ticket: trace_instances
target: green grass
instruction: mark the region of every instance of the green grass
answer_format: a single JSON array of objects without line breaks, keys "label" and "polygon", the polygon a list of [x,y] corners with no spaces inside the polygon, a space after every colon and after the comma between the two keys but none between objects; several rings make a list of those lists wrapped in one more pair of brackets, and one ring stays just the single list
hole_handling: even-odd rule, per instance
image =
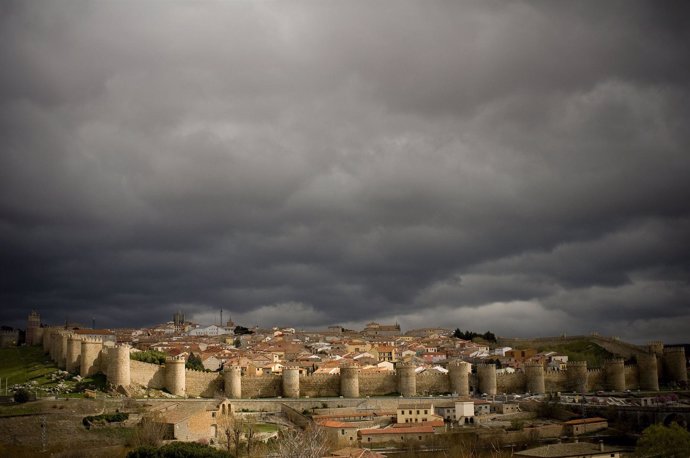
[{"label": "green grass", "polygon": [[257,433],[266,433],[275,432],[279,430],[278,426],[274,424],[259,423],[254,425],[254,428]]},{"label": "green grass", "polygon": [[601,347],[591,342],[582,340],[562,344],[554,346],[537,347],[537,351],[554,351],[568,356],[569,361],[587,361],[588,368],[598,368],[602,367],[605,360],[613,357],[613,355]]},{"label": "green grass", "polygon": [[35,381],[39,384],[43,384],[51,382],[48,375],[58,369],[57,366],[43,352],[42,347],[36,346],[30,347],[13,347],[0,349],[0,376],[3,382],[3,388],[6,378],[9,382],[9,385],[16,384],[25,383],[29,381]]},{"label": "green grass", "polygon": [[41,412],[42,407],[34,403],[25,403],[27,404],[12,405],[8,405],[0,406],[0,417],[4,417],[22,415],[37,414]]}]

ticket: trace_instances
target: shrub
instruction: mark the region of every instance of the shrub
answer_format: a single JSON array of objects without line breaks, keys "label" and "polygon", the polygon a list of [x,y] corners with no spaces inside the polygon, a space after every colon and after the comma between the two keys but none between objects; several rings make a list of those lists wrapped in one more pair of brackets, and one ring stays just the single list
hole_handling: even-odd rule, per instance
[{"label": "shrub", "polygon": [[161,365],[165,364],[166,354],[158,351],[152,350],[146,350],[148,351],[134,352],[129,355],[131,359],[143,362]]},{"label": "shrub", "polygon": [[28,390],[24,388],[21,388],[14,392],[14,401],[18,403],[23,403],[28,402],[31,398],[31,394]]},{"label": "shrub", "polygon": [[191,442],[172,442],[157,449],[151,446],[140,447],[128,453],[126,458],[176,458],[180,457],[191,458],[227,458],[228,455],[225,452],[217,450],[207,445]]},{"label": "shrub", "polygon": [[124,413],[119,412],[111,414],[105,414],[94,416],[88,416],[83,418],[82,423],[88,430],[93,424],[100,423],[98,424],[123,422],[129,418],[129,413]]}]

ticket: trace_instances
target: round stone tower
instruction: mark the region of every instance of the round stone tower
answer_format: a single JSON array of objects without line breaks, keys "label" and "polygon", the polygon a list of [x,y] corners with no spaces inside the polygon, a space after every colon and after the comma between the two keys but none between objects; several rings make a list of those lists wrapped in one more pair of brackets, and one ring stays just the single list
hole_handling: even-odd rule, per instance
[{"label": "round stone tower", "polygon": [[587,363],[586,361],[568,361],[566,375],[568,389],[578,393],[583,393],[587,392],[587,384],[588,380]]},{"label": "round stone tower", "polygon": [[168,391],[170,393],[177,396],[185,396],[186,392],[186,378],[185,365],[186,361],[183,356],[173,356],[171,357],[166,357],[165,364],[165,387]]},{"label": "round stone tower", "polygon": [[130,369],[130,347],[127,345],[115,345],[117,346],[108,349],[109,359],[107,379],[109,384],[115,388],[121,387],[127,387],[131,384]]},{"label": "round stone tower", "polygon": [[48,354],[49,353],[50,353],[52,334],[53,330],[52,328],[45,328],[44,331],[43,341],[42,341],[44,353]]},{"label": "round stone tower", "polygon": [[225,396],[232,399],[241,399],[241,367],[237,366],[228,366],[224,368],[224,386]]},{"label": "round stone tower", "polygon": [[80,375],[83,377],[88,377],[94,375],[100,371],[100,355],[104,344],[100,338],[86,338],[81,341]]},{"label": "round stone tower", "polygon": [[401,362],[396,365],[396,371],[398,379],[398,391],[403,396],[416,396],[416,367],[414,363]]},{"label": "round stone tower", "polygon": [[60,338],[58,342],[58,348],[59,350],[58,355],[57,364],[60,369],[66,369],[67,351],[67,346],[69,338],[72,334],[66,331],[62,331],[60,334]]},{"label": "round stone tower", "polygon": [[34,329],[34,345],[43,345],[43,341],[46,328],[42,327],[38,327]]},{"label": "round stone tower", "polygon": [[52,333],[51,331],[50,342],[49,353],[51,360],[57,363],[58,348],[59,332],[61,332],[57,329],[53,329]]},{"label": "round stone tower", "polygon": [[481,393],[485,393],[489,395],[495,395],[497,392],[496,367],[494,364],[478,364],[477,367],[477,374],[479,381],[479,389]]},{"label": "round stone tower", "polygon": [[76,335],[71,335],[68,339],[67,345],[66,368],[65,370],[71,373],[80,373],[81,338]]},{"label": "round stone tower", "polygon": [[526,380],[526,391],[530,393],[539,394],[545,394],[545,385],[544,368],[542,363],[534,362],[527,362],[524,368]]},{"label": "round stone tower", "polygon": [[458,360],[452,360],[448,365],[450,387],[452,392],[456,393],[460,396],[469,396],[469,372],[471,368],[470,363]]},{"label": "round stone tower", "polygon": [[648,341],[648,350],[656,355],[657,359],[657,378],[662,380],[663,374],[663,370],[664,364],[663,366],[664,345],[662,341]]},{"label": "round stone tower", "polygon": [[37,312],[32,310],[28,316],[26,332],[25,337],[26,344],[30,346],[34,345],[38,345],[42,343],[40,339],[37,334],[37,330],[40,329],[40,316]]},{"label": "round stone tower", "polygon": [[650,391],[659,391],[657,356],[655,352],[651,349],[648,353],[642,353],[637,355],[637,360],[639,379],[639,386],[641,390]]},{"label": "round stone tower", "polygon": [[348,364],[340,366],[340,394],[346,398],[359,398],[359,369],[356,365]]},{"label": "round stone tower", "polygon": [[300,392],[299,369],[297,366],[287,366],[283,368],[282,378],[282,382],[283,396],[287,398],[300,398]]},{"label": "round stone tower", "polygon": [[674,382],[683,385],[687,385],[687,375],[685,351],[684,347],[664,347],[663,362],[665,377],[669,382]]},{"label": "round stone tower", "polygon": [[624,391],[626,386],[625,381],[625,373],[624,360],[620,358],[613,359],[610,359],[605,361],[604,365],[606,388],[611,391]]}]

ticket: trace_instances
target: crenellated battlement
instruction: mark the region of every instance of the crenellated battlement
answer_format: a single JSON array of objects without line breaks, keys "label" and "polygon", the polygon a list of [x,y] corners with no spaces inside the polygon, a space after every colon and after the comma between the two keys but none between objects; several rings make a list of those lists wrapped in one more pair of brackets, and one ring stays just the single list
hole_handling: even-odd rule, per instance
[{"label": "crenellated battlement", "polygon": [[236,372],[241,374],[241,372],[242,368],[239,366],[225,366],[224,368],[224,372]]},{"label": "crenellated battlement", "polygon": [[177,355],[175,356],[168,356],[165,358],[165,362],[168,363],[174,363],[172,364],[179,363],[186,363],[186,360],[184,356]]},{"label": "crenellated battlement", "polygon": [[327,382],[336,379],[340,378],[340,374],[306,374],[304,375],[300,375],[300,379],[305,380],[316,381],[314,382],[322,381]]},{"label": "crenellated battlement", "polygon": [[587,362],[585,361],[568,361],[566,364],[567,369],[568,368],[573,367],[587,367]]},{"label": "crenellated battlement", "polygon": [[588,374],[597,374],[602,373],[602,369],[600,368],[592,368],[594,369],[589,369],[587,370]]},{"label": "crenellated battlement", "polygon": [[80,340],[84,343],[89,344],[102,344],[103,342],[103,338],[94,336],[92,337],[84,337]]},{"label": "crenellated battlement", "polygon": [[685,353],[685,348],[683,347],[665,347],[663,350],[664,353]]}]

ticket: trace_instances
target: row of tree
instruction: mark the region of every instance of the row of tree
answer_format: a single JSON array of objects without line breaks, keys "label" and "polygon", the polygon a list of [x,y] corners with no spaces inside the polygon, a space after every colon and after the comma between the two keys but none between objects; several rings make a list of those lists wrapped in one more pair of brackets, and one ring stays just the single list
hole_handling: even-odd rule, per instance
[{"label": "row of tree", "polygon": [[482,334],[472,331],[462,331],[458,328],[456,328],[453,334],[453,337],[465,340],[471,340],[475,338],[481,338],[489,342],[497,342],[496,336],[490,330]]}]

